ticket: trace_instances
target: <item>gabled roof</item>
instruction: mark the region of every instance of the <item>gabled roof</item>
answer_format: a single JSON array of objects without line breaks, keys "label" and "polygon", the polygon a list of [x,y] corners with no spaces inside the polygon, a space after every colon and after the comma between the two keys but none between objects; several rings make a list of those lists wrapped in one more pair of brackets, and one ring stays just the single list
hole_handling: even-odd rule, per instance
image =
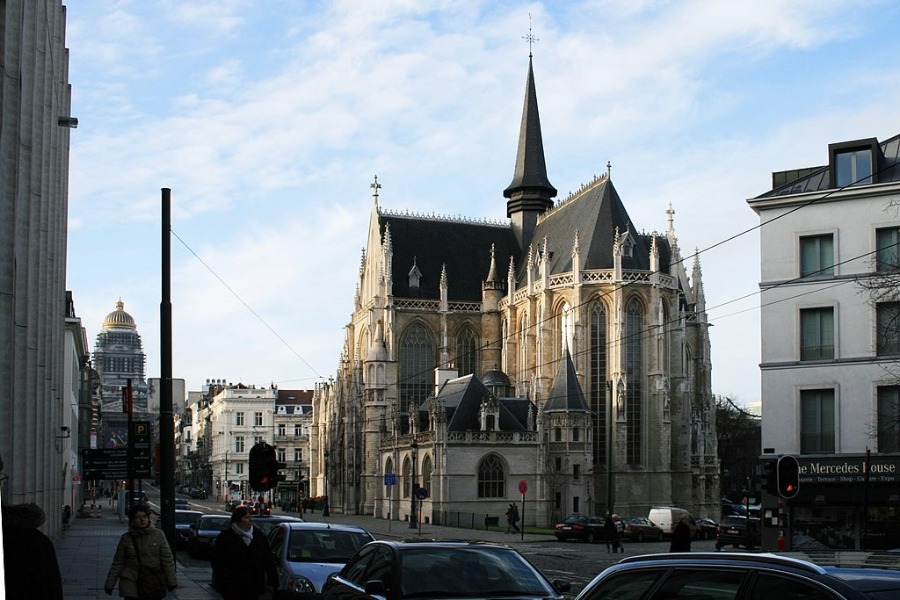
[{"label": "gabled roof", "polygon": [[560,367],[553,381],[549,396],[544,405],[545,412],[560,411],[588,411],[588,407],[581,387],[576,374],[575,368],[568,350],[565,350],[565,360],[560,361]]},{"label": "gabled roof", "polygon": [[[491,247],[494,246],[496,263],[501,268],[509,263],[510,255],[518,259],[518,244],[510,227],[494,224],[389,214],[380,214],[379,219],[380,234],[384,236],[385,226],[389,223],[393,252],[393,294],[398,297],[412,297],[436,299],[440,297],[440,279],[442,268],[446,266],[450,300],[480,302],[482,298],[482,283],[487,277],[491,263]],[[410,288],[407,274],[415,262],[422,275],[419,288]]]},{"label": "gabled roof", "polygon": [[[444,404],[448,431],[480,431],[480,411],[481,403],[492,395],[477,377],[472,374],[445,382],[436,396]],[[499,419],[498,430],[503,431],[527,431],[528,414],[531,403],[527,398],[496,398],[499,405]],[[420,415],[427,412],[436,397],[430,397],[419,408]]]}]

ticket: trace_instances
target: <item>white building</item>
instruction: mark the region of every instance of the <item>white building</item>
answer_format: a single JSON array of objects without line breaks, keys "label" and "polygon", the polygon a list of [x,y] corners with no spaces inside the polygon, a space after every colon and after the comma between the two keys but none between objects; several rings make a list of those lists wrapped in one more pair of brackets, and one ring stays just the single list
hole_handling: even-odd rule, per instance
[{"label": "white building", "polygon": [[[864,453],[871,450],[873,470],[900,471],[900,446],[897,428],[900,393],[897,365],[900,348],[900,300],[894,292],[875,302],[858,281],[898,267],[900,230],[900,138],[883,141],[863,139],[829,145],[827,165],[773,173],[773,189],[747,202],[759,214],[761,250],[762,434],[763,453],[799,455],[802,472],[800,495],[792,503],[795,542],[844,547],[876,547],[874,540],[898,536],[900,517],[895,480],[875,481],[864,491],[862,464]],[[864,493],[868,492],[870,540],[860,539]]]}]

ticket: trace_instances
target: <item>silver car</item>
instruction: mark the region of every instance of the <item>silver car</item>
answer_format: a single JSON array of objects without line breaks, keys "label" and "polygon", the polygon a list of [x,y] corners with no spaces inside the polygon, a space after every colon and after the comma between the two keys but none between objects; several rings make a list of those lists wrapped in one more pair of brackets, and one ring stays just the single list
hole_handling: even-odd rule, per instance
[{"label": "silver car", "polygon": [[308,599],[318,597],[328,576],[341,570],[346,562],[362,547],[374,540],[373,536],[361,527],[323,523],[297,522],[285,522],[274,527],[268,535],[268,540],[274,554],[279,578],[279,599]]}]

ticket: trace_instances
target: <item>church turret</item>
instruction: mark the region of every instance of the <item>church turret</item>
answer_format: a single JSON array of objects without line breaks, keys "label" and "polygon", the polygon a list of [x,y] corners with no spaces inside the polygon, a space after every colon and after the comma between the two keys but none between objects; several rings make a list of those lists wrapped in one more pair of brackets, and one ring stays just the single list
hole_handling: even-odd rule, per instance
[{"label": "church turret", "polygon": [[491,249],[491,258],[487,278],[482,284],[482,307],[481,326],[482,332],[480,361],[483,371],[500,364],[502,359],[502,333],[501,316],[499,305],[505,293],[506,282],[500,279],[497,273],[495,249],[492,244]]},{"label": "church turret", "polygon": [[532,56],[529,54],[529,64],[523,112],[521,124],[515,169],[513,180],[503,193],[507,200],[507,215],[512,219],[512,228],[522,249],[530,243],[538,217],[553,206],[553,198],[557,195],[557,191],[549,182],[546,169],[537,99],[533,73]]}]

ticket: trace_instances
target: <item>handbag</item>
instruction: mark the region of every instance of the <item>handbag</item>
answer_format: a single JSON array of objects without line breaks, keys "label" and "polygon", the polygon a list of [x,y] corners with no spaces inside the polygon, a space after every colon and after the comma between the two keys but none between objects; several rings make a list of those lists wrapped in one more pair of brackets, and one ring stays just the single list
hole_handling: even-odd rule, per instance
[{"label": "handbag", "polygon": [[162,599],[166,596],[167,588],[167,582],[165,572],[161,569],[148,567],[143,565],[135,536],[133,534],[129,534],[132,539],[138,564],[138,569],[137,588],[139,597],[143,599],[154,600]]}]

